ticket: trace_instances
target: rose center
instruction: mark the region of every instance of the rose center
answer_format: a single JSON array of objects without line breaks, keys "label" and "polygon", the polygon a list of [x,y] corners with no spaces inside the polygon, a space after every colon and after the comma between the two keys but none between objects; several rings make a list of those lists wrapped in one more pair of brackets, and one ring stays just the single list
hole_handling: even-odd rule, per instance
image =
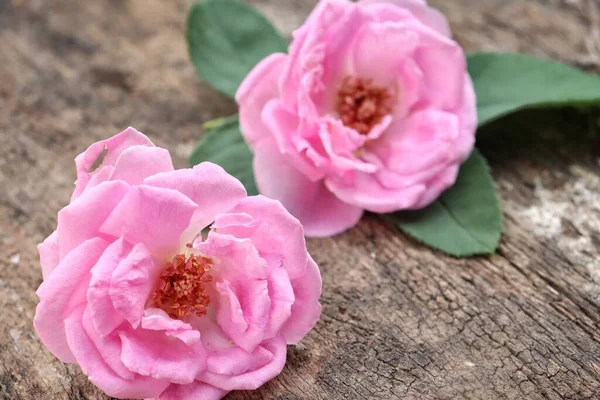
[{"label": "rose center", "polygon": [[383,87],[375,86],[371,79],[360,78],[348,76],[343,81],[340,89],[337,95],[337,111],[342,121],[346,126],[354,129],[361,134],[368,134],[371,129],[376,125],[391,111],[390,102],[392,95],[391,91]]},{"label": "rose center", "polygon": [[151,298],[152,306],[163,309],[173,319],[182,319],[187,316],[193,314],[200,317],[205,315],[207,308],[210,303],[210,298],[207,292],[207,284],[213,280],[209,272],[213,264],[211,259],[206,257],[193,255],[179,254],[174,257],[172,261],[167,264],[161,274],[158,285]]}]

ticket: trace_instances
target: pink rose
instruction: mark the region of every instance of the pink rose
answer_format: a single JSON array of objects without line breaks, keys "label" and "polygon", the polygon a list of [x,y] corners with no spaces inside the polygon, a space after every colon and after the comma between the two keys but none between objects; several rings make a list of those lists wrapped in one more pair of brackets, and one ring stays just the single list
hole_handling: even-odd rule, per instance
[{"label": "pink rose", "polygon": [[254,154],[254,172],[257,185],[262,194],[278,200],[301,221],[308,236],[327,236],[341,232],[356,224],[365,210],[382,213],[426,207],[455,182],[460,165],[472,151],[477,122],[474,89],[467,73],[464,52],[451,37],[449,26],[443,15],[428,6],[424,0],[365,0],[355,3],[345,0],[322,0],[302,27],[295,32],[288,54],[273,54],[258,64],[241,85],[236,95],[240,108],[241,129]]},{"label": "pink rose", "polygon": [[[191,169],[174,170],[167,150],[156,147],[142,133],[130,128],[112,138],[92,145],[76,159],[78,178],[71,203],[58,213],[58,228],[39,247],[44,281],[37,292],[39,298],[34,325],[41,339],[54,355],[64,362],[77,363],[92,382],[111,396],[122,398],[196,399],[219,399],[232,390],[255,389],[278,374],[285,365],[287,344],[296,343],[314,326],[320,314],[321,281],[318,267],[307,252],[302,227],[278,202],[261,196],[248,197],[241,183],[215,164],[203,163]],[[206,239],[196,235],[210,225]]]}]

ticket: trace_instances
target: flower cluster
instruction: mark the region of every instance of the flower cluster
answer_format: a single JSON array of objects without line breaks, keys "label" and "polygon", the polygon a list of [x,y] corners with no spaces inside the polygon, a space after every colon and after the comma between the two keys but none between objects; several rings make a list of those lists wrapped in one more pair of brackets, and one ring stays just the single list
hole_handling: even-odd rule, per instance
[{"label": "flower cluster", "polygon": [[463,50],[452,38],[447,21],[441,13],[429,7],[424,0],[363,0],[355,3],[348,0],[322,0],[304,25],[295,32],[288,54],[273,54],[258,64],[242,83],[236,95],[240,108],[240,122],[243,135],[254,153],[254,170],[257,186],[262,194],[281,201],[286,208],[301,221],[309,236],[329,236],[354,226],[365,210],[377,213],[386,213],[406,209],[420,209],[430,204],[456,180],[459,168],[473,150],[477,121],[475,97]]},{"label": "flower cluster", "polygon": [[[314,326],[320,314],[321,281],[318,267],[307,252],[302,226],[276,201],[260,196],[248,197],[241,183],[215,164],[203,163],[191,169],[174,170],[169,154],[132,127],[111,138],[92,145],[76,159],[77,183],[70,204],[59,212],[57,229],[39,247],[44,280],[37,292],[40,299],[34,322],[36,331],[49,350],[62,361],[79,364],[92,382],[111,396],[123,398],[196,399],[219,399],[231,390],[254,389],[278,374],[286,362],[286,344],[297,343]],[[210,225],[204,238],[198,234]]]}]

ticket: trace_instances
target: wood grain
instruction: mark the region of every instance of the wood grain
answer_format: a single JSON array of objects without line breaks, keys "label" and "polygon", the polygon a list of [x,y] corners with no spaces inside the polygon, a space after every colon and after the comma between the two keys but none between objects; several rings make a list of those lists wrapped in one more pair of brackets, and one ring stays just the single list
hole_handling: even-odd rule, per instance
[{"label": "wood grain", "polygon": [[[600,399],[600,227],[600,147],[598,110],[551,110],[520,113],[480,132],[479,145],[491,163],[505,211],[505,234],[497,255],[458,261],[420,245],[373,216],[366,216],[354,230],[335,238],[309,241],[310,250],[320,265],[324,277],[323,316],[315,330],[298,346],[290,347],[285,372],[256,392],[230,394],[233,399]],[[104,399],[75,365],[63,365],[42,346],[31,327],[41,278],[36,247],[55,227],[57,210],[67,204],[75,177],[73,158],[88,145],[132,125],[149,135],[156,144],[169,148],[177,166],[182,168],[206,120],[235,113],[235,105],[198,80],[189,62],[183,32],[190,0],[103,0],[83,2],[68,0],[0,0],[0,322],[0,399]],[[598,6],[596,0],[432,0],[449,18],[458,40],[468,49],[511,50],[557,59],[598,72],[600,39]],[[286,34],[299,25],[316,2],[308,0],[253,0]]]}]

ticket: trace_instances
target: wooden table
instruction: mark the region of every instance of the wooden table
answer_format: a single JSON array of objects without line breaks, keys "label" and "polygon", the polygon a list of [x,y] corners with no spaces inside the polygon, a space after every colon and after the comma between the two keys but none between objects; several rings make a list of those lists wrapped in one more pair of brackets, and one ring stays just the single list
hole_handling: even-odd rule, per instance
[{"label": "wooden table", "polygon": [[[366,216],[354,230],[335,238],[309,241],[309,248],[320,265],[324,280],[323,315],[315,330],[300,345],[289,348],[287,366],[281,375],[256,392],[231,394],[230,399],[600,399],[600,169],[597,111],[554,110],[521,113],[479,133],[480,147],[491,163],[505,211],[505,234],[496,256],[457,260],[424,247],[373,216]],[[131,125],[148,134],[155,144],[169,148],[177,166],[186,167],[186,160],[206,120],[235,113],[235,105],[198,80],[188,59],[183,32],[190,1],[177,0],[0,0],[0,399],[104,399],[75,365],[63,365],[44,348],[31,327],[41,278],[36,247],[55,227],[57,211],[67,204],[75,178],[73,158],[91,144]],[[598,72],[600,19],[597,0],[432,0],[450,19],[458,40],[468,49],[521,51],[564,61]],[[315,0],[254,0],[286,34],[301,23]]]}]

